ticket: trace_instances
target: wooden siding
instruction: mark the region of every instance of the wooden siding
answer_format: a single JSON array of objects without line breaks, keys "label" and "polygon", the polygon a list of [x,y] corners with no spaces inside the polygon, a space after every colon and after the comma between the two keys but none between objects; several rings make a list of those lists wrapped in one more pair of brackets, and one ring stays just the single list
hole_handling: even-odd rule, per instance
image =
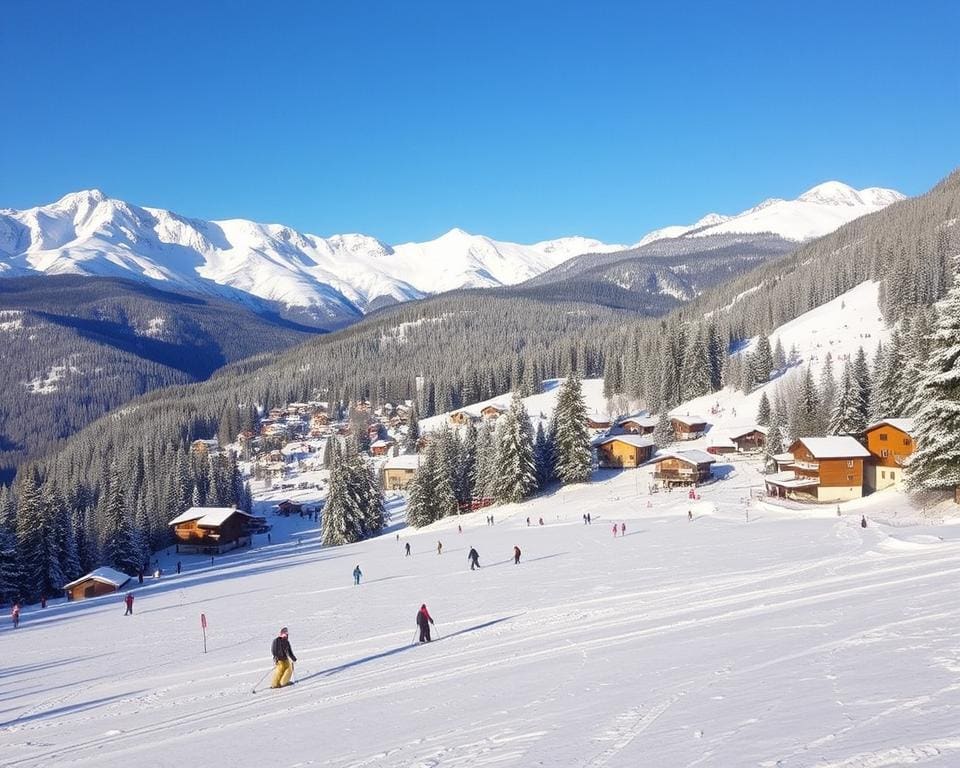
[{"label": "wooden siding", "polygon": [[93,579],[89,579],[75,585],[66,591],[67,599],[71,601],[85,599],[113,593],[118,591],[117,587]]},{"label": "wooden siding", "polygon": [[836,487],[863,486],[863,457],[845,458],[816,459],[803,443],[797,441],[791,446],[790,451],[794,456],[793,468],[797,477],[816,478],[822,487]]},{"label": "wooden siding", "polygon": [[732,439],[738,450],[743,451],[750,451],[759,449],[765,447],[766,437],[762,432],[756,430]]},{"label": "wooden siding", "polygon": [[414,469],[394,468],[383,470],[383,484],[385,489],[392,490],[406,490],[415,473]]},{"label": "wooden siding", "polygon": [[603,444],[598,447],[598,459],[600,466],[608,468],[617,467],[635,467],[647,461],[652,455],[653,447],[638,447],[618,440],[614,440]]},{"label": "wooden siding", "polygon": [[871,453],[875,465],[886,468],[901,468],[904,462],[914,451],[914,442],[908,434],[888,424],[881,424],[865,434],[867,450]]}]

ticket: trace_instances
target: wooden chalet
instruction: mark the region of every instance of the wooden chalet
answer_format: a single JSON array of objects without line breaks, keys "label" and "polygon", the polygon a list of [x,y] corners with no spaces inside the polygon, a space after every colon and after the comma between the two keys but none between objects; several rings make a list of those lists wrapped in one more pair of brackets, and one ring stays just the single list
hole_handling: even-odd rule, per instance
[{"label": "wooden chalet", "polygon": [[385,439],[380,439],[371,443],[370,448],[370,452],[372,456],[386,456],[392,448],[396,445],[396,441],[390,438]]},{"label": "wooden chalet", "polygon": [[420,457],[417,453],[391,457],[384,463],[381,471],[383,488],[387,490],[406,490],[420,465]]},{"label": "wooden chalet", "polygon": [[199,439],[192,442],[190,450],[192,454],[209,456],[219,452],[220,448],[219,440],[216,437],[211,439]]},{"label": "wooden chalet", "polygon": [[494,404],[490,404],[481,409],[480,412],[481,417],[488,420],[494,420],[507,411],[506,407]]},{"label": "wooden chalet", "polygon": [[168,526],[172,528],[176,542],[176,552],[183,553],[217,554],[250,544],[249,526],[252,519],[251,515],[235,508],[227,507],[192,507],[169,522]]},{"label": "wooden chalet", "polygon": [[653,433],[657,423],[657,417],[646,414],[637,414],[621,418],[616,425],[625,432],[633,434],[645,435]]},{"label": "wooden chalet", "polygon": [[110,567],[101,567],[63,586],[64,591],[68,601],[81,600],[112,593],[119,591],[126,583],[130,581],[131,577]]},{"label": "wooden chalet", "polygon": [[652,459],[656,466],[654,479],[667,485],[697,485],[710,481],[712,477],[712,465],[716,462],[716,458],[705,451],[697,449],[688,449],[662,452]]},{"label": "wooden chalet", "polygon": [[609,419],[605,419],[599,416],[594,416],[588,415],[585,420],[585,424],[589,430],[606,430],[611,427],[611,423]]},{"label": "wooden chalet", "polygon": [[756,452],[764,449],[766,445],[767,430],[763,427],[756,426],[728,436],[738,452]]},{"label": "wooden chalet", "polygon": [[670,415],[670,421],[674,432],[674,436],[677,441],[690,440],[697,439],[707,432],[708,423],[703,417],[692,415]]},{"label": "wooden chalet", "polygon": [[764,479],[768,495],[802,501],[837,502],[863,497],[864,462],[871,455],[855,438],[847,436],[831,436],[827,437],[803,437],[793,442],[788,450],[793,457],[792,462],[783,466],[783,470]]},{"label": "wooden chalet", "polygon": [[276,505],[278,513],[283,516],[298,515],[303,514],[303,505],[288,499],[281,502]]},{"label": "wooden chalet", "polygon": [[648,461],[652,456],[656,447],[652,440],[644,437],[632,434],[620,434],[622,435],[602,436],[594,440],[593,444],[596,450],[599,466],[603,468],[619,468],[636,467]]},{"label": "wooden chalet", "polygon": [[896,418],[880,421],[868,427],[863,434],[863,442],[872,459],[864,467],[864,482],[867,489],[871,491],[880,490],[901,484],[904,478],[904,465],[915,450],[914,427],[914,420],[909,418]]},{"label": "wooden chalet", "polygon": [[461,409],[452,413],[449,418],[451,423],[455,425],[466,425],[472,423],[477,418],[466,410]]}]

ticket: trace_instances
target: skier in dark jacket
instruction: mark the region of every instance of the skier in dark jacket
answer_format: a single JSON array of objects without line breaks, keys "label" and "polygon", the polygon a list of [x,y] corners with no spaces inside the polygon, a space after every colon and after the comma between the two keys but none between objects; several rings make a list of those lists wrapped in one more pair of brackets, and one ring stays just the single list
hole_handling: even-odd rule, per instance
[{"label": "skier in dark jacket", "polygon": [[284,626],[272,643],[271,650],[275,665],[275,669],[270,688],[278,688],[289,685],[293,672],[293,664],[297,659],[292,650],[288,637],[288,629]]},{"label": "skier in dark jacket", "polygon": [[405,556],[410,556],[411,552],[411,547],[409,542],[405,542]]},{"label": "skier in dark jacket", "polygon": [[514,563],[519,565],[521,555],[521,551],[519,547],[515,545],[513,555],[514,553]]},{"label": "skier in dark jacket", "polygon": [[360,568],[359,563],[355,568],[353,572],[354,581],[355,585],[359,585],[362,576],[362,572]]},{"label": "skier in dark jacket", "polygon": [[479,559],[479,555],[477,551],[472,547],[471,547],[468,553],[468,559],[470,562],[470,569],[475,570],[476,568],[480,568]]},{"label": "skier in dark jacket", "polygon": [[419,642],[422,643],[431,641],[430,625],[434,624],[434,621],[430,615],[425,604],[422,604],[416,616],[416,622],[420,631]]},{"label": "skier in dark jacket", "polygon": [[124,601],[126,606],[126,610],[124,615],[133,615],[133,610],[134,596],[132,592],[127,592],[126,596]]},{"label": "skier in dark jacket", "polygon": [[862,515],[861,521],[861,525],[862,529],[867,527],[867,522],[865,516]]}]

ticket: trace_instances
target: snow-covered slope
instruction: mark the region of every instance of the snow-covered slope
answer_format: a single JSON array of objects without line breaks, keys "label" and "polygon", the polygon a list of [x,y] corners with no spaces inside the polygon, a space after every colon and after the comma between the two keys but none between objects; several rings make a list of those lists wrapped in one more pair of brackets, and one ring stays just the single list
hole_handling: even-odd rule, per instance
[{"label": "snow-covered slope", "polygon": [[190,290],[219,293],[235,299],[245,296],[307,310],[322,320],[356,317],[374,306],[419,298],[431,293],[463,287],[493,287],[521,282],[578,254],[622,249],[578,236],[528,245],[500,242],[454,229],[436,240],[391,247],[374,238],[358,234],[338,235],[326,238],[302,233],[285,226],[236,219],[216,221],[189,219],[166,210],[139,207],[91,190],[73,193],[52,204],[22,211],[0,210],[0,277],[35,273],[113,276],[160,281]]},{"label": "snow-covered slope", "polygon": [[754,207],[733,216],[709,214],[693,224],[667,227],[650,233],[638,242],[637,247],[661,239],[687,236],[698,237],[722,234],[748,234],[771,233],[792,241],[800,242],[820,237],[861,216],[875,212],[905,197],[895,190],[874,187],[857,190],[838,181],[828,181],[812,188],[794,200],[771,198]]}]

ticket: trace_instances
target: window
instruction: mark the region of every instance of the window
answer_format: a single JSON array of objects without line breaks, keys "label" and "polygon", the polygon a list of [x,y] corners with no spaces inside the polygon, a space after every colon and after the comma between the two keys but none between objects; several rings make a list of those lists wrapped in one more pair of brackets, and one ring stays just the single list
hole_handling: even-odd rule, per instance
[{"label": "window", "polygon": [[852,475],[848,475],[847,478],[848,482],[852,483],[853,481],[853,477]]},{"label": "window", "polygon": [[880,453],[881,457],[885,458],[889,456],[889,450],[887,449],[882,449]]},{"label": "window", "polygon": [[911,443],[911,439],[908,437],[907,437],[903,439],[903,444],[907,446],[909,446]]},{"label": "window", "polygon": [[882,432],[879,436],[879,440],[882,441],[887,441],[888,437],[888,435]]},{"label": "window", "polygon": [[886,479],[886,473],[885,471],[881,471],[881,479]]},{"label": "window", "polygon": [[852,460],[848,460],[847,463],[847,467],[849,468],[853,468],[854,464],[854,461]]},{"label": "window", "polygon": [[892,470],[890,473],[890,478],[891,480],[895,480],[895,474]]}]

